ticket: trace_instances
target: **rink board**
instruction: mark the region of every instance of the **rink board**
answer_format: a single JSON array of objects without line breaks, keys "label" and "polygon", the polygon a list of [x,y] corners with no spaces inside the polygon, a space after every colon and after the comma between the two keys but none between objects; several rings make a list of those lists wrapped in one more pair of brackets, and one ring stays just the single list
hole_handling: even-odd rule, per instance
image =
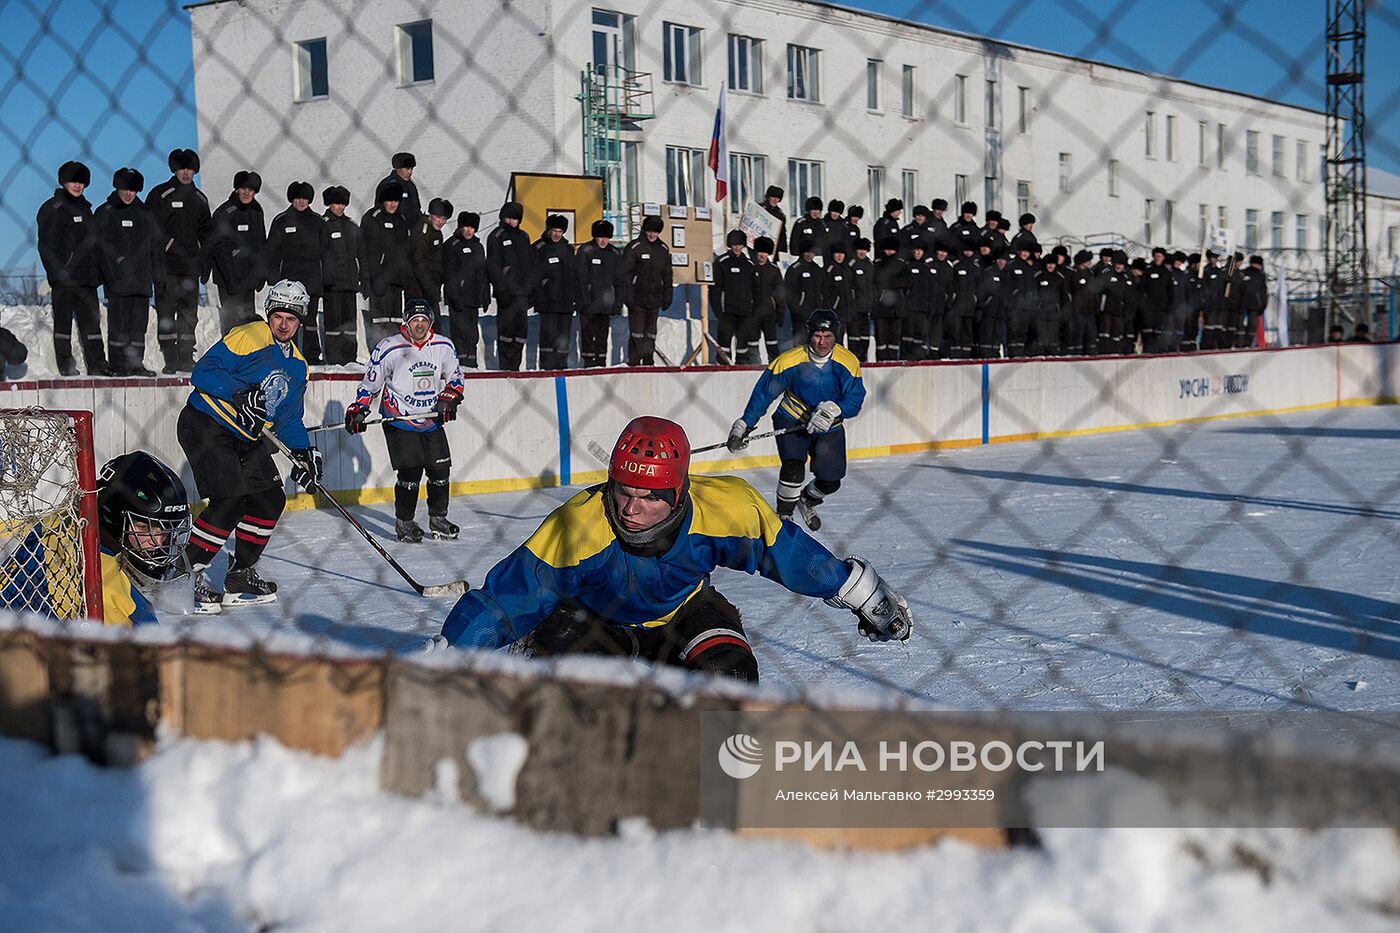
[{"label": "rink board", "polygon": [[[1393,403],[1400,394],[1400,353],[1394,345],[1337,346],[1151,357],[870,365],[863,372],[868,395],[861,415],[847,426],[850,457],[856,458],[1122,430],[1342,406]],[[460,418],[447,427],[453,453],[453,494],[464,494],[590,483],[603,478],[602,465],[588,452],[590,441],[609,448],[626,421],[639,414],[661,414],[684,424],[695,447],[720,442],[746,405],[759,370],[707,367],[687,369],[619,369],[553,374],[470,374]],[[145,448],[189,473],[176,439],[176,418],[190,391],[184,380],[72,379],[10,384],[0,394],[3,406],[93,409],[98,462],[126,451]],[[355,438],[335,430],[315,435],[325,457],[325,485],[343,501],[369,503],[391,500],[394,480],[381,430],[376,427]],[[342,420],[357,383],[353,375],[327,374],[313,377],[306,396],[307,424]],[[711,471],[777,464],[774,441],[758,440],[737,459],[723,449],[696,456],[696,470]],[[296,496],[290,507],[310,506],[309,496]]]}]

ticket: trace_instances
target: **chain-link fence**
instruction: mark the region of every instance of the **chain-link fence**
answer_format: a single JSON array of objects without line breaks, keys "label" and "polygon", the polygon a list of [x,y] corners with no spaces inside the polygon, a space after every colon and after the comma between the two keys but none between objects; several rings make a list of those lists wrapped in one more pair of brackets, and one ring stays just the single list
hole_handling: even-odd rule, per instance
[{"label": "chain-link fence", "polygon": [[[957,15],[943,4],[914,4],[901,18],[815,3],[659,2],[630,12],[575,2],[468,3],[232,0],[169,7],[135,25],[108,3],[46,5],[26,0],[6,8],[32,40],[3,46],[15,73],[0,94],[40,100],[30,124],[2,123],[14,159],[0,192],[0,217],[26,231],[55,168],[30,156],[53,133],[105,193],[107,171],[130,164],[156,184],[169,148],[195,148],[210,211],[239,203],[234,173],[258,172],[259,223],[271,223],[292,183],[346,187],[359,229],[384,220],[377,184],[413,182],[424,237],[436,197],[447,201],[446,250],[465,210],[485,237],[524,176],[597,176],[601,201],[527,203],[540,216],[570,213],[572,242],[587,244],[582,225],[609,217],[622,238],[643,216],[664,215],[676,290],[700,297],[733,229],[777,185],[787,241],[779,266],[832,278],[831,244],[869,239],[882,294],[897,289],[889,275],[949,240],[955,261],[933,275],[989,277],[1021,225],[1037,244],[1019,268],[1041,299],[1000,303],[1000,285],[960,305],[957,291],[900,280],[897,299],[843,314],[844,343],[861,327],[870,357],[784,358],[865,397],[840,430],[804,449],[806,389],[792,385],[794,435],[698,456],[669,550],[626,545],[616,504],[590,442],[609,450],[632,417],[655,414],[681,424],[694,446],[721,444],[749,401],[760,367],[620,367],[595,373],[467,373],[459,415],[440,432],[313,433],[325,460],[324,486],[418,583],[465,580],[484,596],[473,613],[517,637],[566,596],[604,618],[643,621],[638,605],[656,605],[655,626],[608,636],[610,652],[684,663],[686,643],[654,637],[714,588],[728,638],[754,654],[766,703],[816,708],[938,705],[979,711],[1341,711],[1361,718],[1395,708],[1397,481],[1389,467],[1395,444],[1396,352],[1381,344],[1254,350],[1266,326],[1272,343],[1323,343],[1331,324],[1395,334],[1388,255],[1371,229],[1372,278],[1345,287],[1373,296],[1358,320],[1339,320],[1325,302],[1326,140],[1316,35],[1304,49],[1284,48],[1222,7],[1208,21],[1169,23],[1190,36],[1186,57],[1159,62],[1120,47],[1112,12],[1059,5],[1096,37],[1068,56],[918,23]],[[192,644],[229,637],[274,653],[420,657],[452,605],[418,596],[345,517],[287,482],[280,458],[287,512],[245,483],[246,510],[201,516],[211,588],[236,596],[225,575],[237,560],[278,584],[276,599],[226,605],[217,616],[161,616],[161,628]],[[199,445],[243,444],[233,396],[220,396],[196,374],[194,395],[182,379],[12,387],[9,407],[93,408],[98,463],[133,449],[150,450],[180,473],[194,500],[229,499],[228,477]],[[850,612],[821,604],[824,553],[861,556],[908,601],[915,628],[907,642],[867,643]],[[1226,34],[1277,64],[1278,86],[1250,95],[1180,79]],[[368,346],[350,371],[312,371],[304,424],[345,422]],[[227,306],[292,266],[259,264],[244,283],[213,259],[180,273]],[[403,520],[423,518],[419,482],[429,500],[447,483],[454,540],[400,541]],[[399,470],[405,436],[447,438],[450,471]],[[806,346],[805,315],[791,290],[772,315],[778,349]],[[663,318],[657,347],[682,357],[706,344],[698,321]],[[149,52],[172,21],[190,26],[192,67],[171,67]],[[769,506],[805,488],[822,521],[816,532],[777,522]],[[347,286],[361,340],[407,278],[365,300],[360,279]],[[709,154],[721,84],[727,92],[722,149],[729,195],[717,201]],[[464,311],[429,278],[440,327],[465,347]],[[476,659],[556,690],[546,660]],[[479,308],[486,365],[508,329],[498,302]],[[1201,305],[1207,248],[1227,253],[1218,304]],[[807,267],[795,242],[810,198],[822,202],[808,227],[828,244]],[[80,64],[115,42],[134,63],[105,79]],[[433,656],[412,675],[450,694],[460,672]],[[1229,257],[1265,257],[1254,307]],[[605,324],[614,363],[645,319]],[[769,504],[755,505],[708,478],[738,474]],[[708,240],[676,238],[670,220],[708,220]],[[1065,359],[1076,326],[1103,357]],[[590,693],[558,700],[593,730]],[[100,116],[69,117],[77,93],[101,100]],[[810,566],[776,551],[816,536]],[[623,82],[618,98],[586,92],[597,74]],[[526,317],[530,367],[547,306]],[[64,60],[57,84],[32,77],[44,57]],[[1093,306],[1075,304],[1076,274],[1096,281]],[[990,359],[947,359],[950,347],[991,346]],[[112,124],[127,124],[135,146],[105,147]],[[27,305],[32,275],[0,290]],[[172,140],[168,127],[193,111],[192,135]],[[767,335],[741,320],[730,324],[759,348]],[[1394,32],[1394,13],[1372,7],[1372,25]],[[565,317],[573,351],[588,313]],[[1057,244],[1078,269],[1046,269]],[[350,694],[365,684],[349,674],[334,682]],[[706,559],[762,575],[706,570]],[[1003,233],[986,223],[993,208],[1009,220]],[[411,179],[390,161],[413,152]],[[492,693],[498,713],[519,698]],[[307,222],[296,213],[265,230]],[[218,336],[199,330],[202,355]],[[8,264],[26,262],[23,237]]]}]

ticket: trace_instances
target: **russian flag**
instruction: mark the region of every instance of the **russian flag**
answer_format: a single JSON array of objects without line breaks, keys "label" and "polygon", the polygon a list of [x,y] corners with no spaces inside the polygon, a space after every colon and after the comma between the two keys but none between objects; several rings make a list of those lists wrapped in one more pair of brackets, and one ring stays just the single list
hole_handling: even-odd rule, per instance
[{"label": "russian flag", "polygon": [[729,155],[725,122],[725,84],[720,83],[719,98],[708,158],[708,165],[715,175],[716,185],[715,202],[723,204],[727,198],[729,175]]}]

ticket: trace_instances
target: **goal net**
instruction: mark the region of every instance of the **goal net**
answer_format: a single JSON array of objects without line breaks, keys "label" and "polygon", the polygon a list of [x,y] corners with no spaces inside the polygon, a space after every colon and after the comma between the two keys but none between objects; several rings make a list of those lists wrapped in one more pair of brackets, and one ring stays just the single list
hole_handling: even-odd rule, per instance
[{"label": "goal net", "polygon": [[102,619],[101,571],[98,544],[95,466],[90,412],[0,409],[0,609],[34,613],[58,619]]}]

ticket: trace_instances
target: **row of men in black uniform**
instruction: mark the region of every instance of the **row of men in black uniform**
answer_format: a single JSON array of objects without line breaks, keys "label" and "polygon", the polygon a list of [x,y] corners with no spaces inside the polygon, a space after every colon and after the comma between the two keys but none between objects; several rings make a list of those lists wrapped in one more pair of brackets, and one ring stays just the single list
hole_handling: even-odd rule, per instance
[{"label": "row of men in black uniform", "polygon": [[[736,230],[727,235],[727,252],[717,259],[711,295],[723,351],[736,363],[757,363],[760,335],[771,359],[778,353],[778,329],[784,315],[801,322],[816,308],[835,309],[845,326],[847,346],[862,360],[867,359],[873,329],[876,360],[897,360],[1134,352],[1140,340],[1143,353],[1252,346],[1268,299],[1268,284],[1259,255],[1246,266],[1237,252],[1223,268],[1213,250],[1203,257],[1154,248],[1151,262],[1112,248],[1101,249],[1097,264],[1088,250],[1073,256],[1061,245],[1044,254],[1034,234],[1035,215],[1021,215],[1019,232],[1008,242],[999,213],[989,210],[985,228],[976,225],[976,204],[963,203],[960,218],[951,225],[943,223],[944,201],[914,208],[914,222],[899,227],[902,203],[892,199],[879,223],[878,253],[871,259],[871,241],[859,234],[860,208],[844,215],[842,202],[831,201],[823,218],[819,199],[808,199],[808,216],[795,223],[787,241],[800,258],[779,272],[777,240],[760,236],[749,251],[744,233]],[[764,206],[772,212],[781,189],[770,188]]]},{"label": "row of men in black uniform", "polygon": [[[480,310],[497,301],[499,368],[518,371],[525,351],[529,307],[541,313],[541,368],[565,368],[573,329],[565,316],[580,313],[583,365],[600,366],[606,362],[608,318],[627,309],[631,327],[628,358],[632,365],[652,364],[658,313],[672,301],[670,253],[659,239],[660,217],[647,218],[641,235],[623,251],[611,246],[611,223],[596,223],[576,259],[563,216],[550,217],[547,231],[535,242],[521,227],[523,205],[509,201],[500,208],[500,223],[483,244],[476,236],[481,216],[468,210],[457,214],[457,230],[443,234],[455,210],[447,199],[433,197],[422,211],[413,175],[417,161],[411,153],[394,154],[391,173],[377,184],[372,207],[356,221],[347,215],[350,191],[336,184],[322,190],[323,214],[310,208],[316,192],[308,182],[295,181],[286,188],[288,207],[267,224],[258,198],[263,182],[257,171],[237,171],[229,198],[214,210],[192,179],[201,165],[193,150],[176,149],[167,157],[173,176],[141,199],[144,180],[138,171],[124,167],[113,175],[113,192],[95,215],[83,192],[91,182],[88,166],[72,161],[59,168],[59,188],[37,216],[39,251],[53,292],[55,356],[62,374],[75,375],[70,333],[77,323],[88,374],[155,375],[143,365],[150,298],[155,297],[160,345],[167,375],[192,370],[200,281],[217,286],[222,333],[253,319],[254,294],[265,285],[283,279],[301,282],[312,299],[300,341],[309,364],[345,364],[355,359],[357,294],[365,299],[364,324],[369,347],[398,328],[406,299],[420,298],[450,313],[439,318],[458,346],[462,365],[476,368]],[[104,357],[98,313],[97,287],[104,288],[108,306],[108,347]]]}]

